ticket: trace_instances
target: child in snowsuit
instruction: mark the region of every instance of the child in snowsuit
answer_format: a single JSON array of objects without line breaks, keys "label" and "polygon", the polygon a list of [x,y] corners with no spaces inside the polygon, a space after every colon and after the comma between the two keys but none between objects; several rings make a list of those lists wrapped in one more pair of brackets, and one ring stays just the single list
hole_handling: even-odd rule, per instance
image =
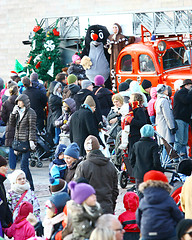
[{"label": "child in snowsuit", "polygon": [[34,237],[35,235],[35,230],[34,228],[26,219],[30,212],[33,213],[33,206],[31,203],[27,202],[23,202],[20,207],[19,210],[18,214],[13,224],[8,228],[4,228],[3,230],[6,235],[10,238],[14,237],[14,240],[26,240],[31,237]]},{"label": "child in snowsuit", "polygon": [[157,92],[156,87],[152,87],[154,88],[151,88],[150,93],[151,98],[149,102],[148,101],[148,105],[147,109],[148,113],[151,123],[151,124],[155,124],[155,119],[156,115],[155,108],[155,103],[157,99]]},{"label": "child in snowsuit", "polygon": [[170,195],[172,188],[169,184],[166,176],[162,172],[151,170],[144,175],[144,182],[139,185],[139,191],[143,192],[144,196],[141,200],[138,208],[136,212],[136,221],[140,229],[142,237],[141,240],[176,240],[176,232],[175,228],[178,223],[183,217],[183,216],[172,197]]},{"label": "child in snowsuit", "polygon": [[123,201],[126,211],[121,214],[118,218],[122,225],[124,230],[125,230],[124,236],[124,240],[130,240],[128,239],[134,240],[138,240],[140,231],[136,223],[136,218],[135,214],[137,209],[139,205],[139,198],[136,193],[132,192],[127,192],[124,196]]}]

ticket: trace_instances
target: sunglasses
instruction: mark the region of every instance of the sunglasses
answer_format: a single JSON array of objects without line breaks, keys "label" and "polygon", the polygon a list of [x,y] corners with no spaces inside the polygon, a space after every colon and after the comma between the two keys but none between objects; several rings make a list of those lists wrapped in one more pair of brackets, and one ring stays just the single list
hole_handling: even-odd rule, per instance
[{"label": "sunglasses", "polygon": [[187,234],[191,237],[192,237],[192,231],[184,233]]}]

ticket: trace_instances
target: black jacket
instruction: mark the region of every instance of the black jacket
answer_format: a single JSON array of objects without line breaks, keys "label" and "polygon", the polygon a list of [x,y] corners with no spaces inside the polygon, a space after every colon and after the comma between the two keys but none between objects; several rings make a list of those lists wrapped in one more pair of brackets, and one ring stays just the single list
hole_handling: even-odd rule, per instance
[{"label": "black jacket", "polygon": [[137,108],[133,110],[134,117],[132,121],[131,120],[130,129],[130,136],[136,136],[134,135],[140,136],[140,131],[141,127],[145,125],[147,123],[146,116],[145,111],[144,113],[144,108],[140,107]]},{"label": "black jacket", "polygon": [[6,194],[3,182],[7,179],[6,178],[5,176],[0,174],[0,220],[2,227],[8,227],[8,224],[11,223],[12,223],[12,214],[8,206],[7,200],[6,198]]},{"label": "black jacket", "polygon": [[110,159],[105,157],[100,150],[94,150],[90,152],[86,155],[86,160],[82,161],[78,166],[75,173],[75,180],[76,180],[81,177],[82,177],[86,178],[89,182],[90,185],[93,186],[96,192],[97,200],[101,205],[104,211],[104,213],[114,213],[115,206],[116,204],[116,200],[119,193],[118,186],[118,181],[117,172],[114,166],[110,160]]},{"label": "black jacket", "polygon": [[97,96],[101,109],[102,116],[103,115],[107,117],[108,113],[109,113],[112,106],[113,106],[112,97],[112,92],[109,91],[109,89],[98,86],[95,86],[93,90],[94,94]]},{"label": "black jacket", "polygon": [[142,137],[139,141],[134,144],[132,149],[130,158],[131,162],[131,165],[133,169],[133,173],[135,178],[139,179],[143,179],[144,174],[149,171],[152,170],[156,170],[161,171],[165,170],[161,167],[159,151],[159,147],[157,143],[152,139],[148,137]]},{"label": "black jacket", "polygon": [[183,88],[176,92],[174,96],[174,100],[173,113],[175,119],[183,120],[185,122],[189,123],[192,111],[192,90],[189,91],[189,90],[184,87]]},{"label": "black jacket", "polygon": [[72,63],[68,69],[68,71],[67,71],[69,75],[72,74],[76,75],[78,79],[78,80],[82,80],[87,78],[86,77],[85,71],[82,65],[74,63]]},{"label": "black jacket", "polygon": [[80,149],[80,156],[84,156],[85,155],[84,144],[85,139],[90,135],[93,135],[97,137],[101,145],[102,144],[103,144],[99,136],[98,128],[94,120],[94,117],[92,111],[84,106],[82,106],[79,110],[74,113],[73,114],[71,118],[70,125],[70,140],[71,142],[75,142],[79,145]]}]

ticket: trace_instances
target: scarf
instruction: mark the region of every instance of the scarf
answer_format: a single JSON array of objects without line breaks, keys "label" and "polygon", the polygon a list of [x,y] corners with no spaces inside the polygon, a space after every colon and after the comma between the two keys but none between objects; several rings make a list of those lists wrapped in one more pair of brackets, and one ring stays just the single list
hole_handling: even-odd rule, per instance
[{"label": "scarf", "polygon": [[82,204],[82,205],[87,213],[94,218],[98,217],[99,216],[101,212],[101,208],[99,203],[97,201],[95,206],[89,206],[85,203]]},{"label": "scarf", "polygon": [[30,189],[30,186],[28,182],[24,183],[26,184],[20,185],[22,184],[16,184],[18,183],[11,184],[11,190],[18,194],[23,194],[25,191]]}]

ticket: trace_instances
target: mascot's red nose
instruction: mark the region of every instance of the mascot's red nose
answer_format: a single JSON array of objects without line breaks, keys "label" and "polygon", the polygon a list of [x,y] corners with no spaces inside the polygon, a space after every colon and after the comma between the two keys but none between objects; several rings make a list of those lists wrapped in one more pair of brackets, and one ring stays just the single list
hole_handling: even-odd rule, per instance
[{"label": "mascot's red nose", "polygon": [[98,35],[94,33],[93,35],[92,33],[92,38],[95,42],[98,38]]}]

